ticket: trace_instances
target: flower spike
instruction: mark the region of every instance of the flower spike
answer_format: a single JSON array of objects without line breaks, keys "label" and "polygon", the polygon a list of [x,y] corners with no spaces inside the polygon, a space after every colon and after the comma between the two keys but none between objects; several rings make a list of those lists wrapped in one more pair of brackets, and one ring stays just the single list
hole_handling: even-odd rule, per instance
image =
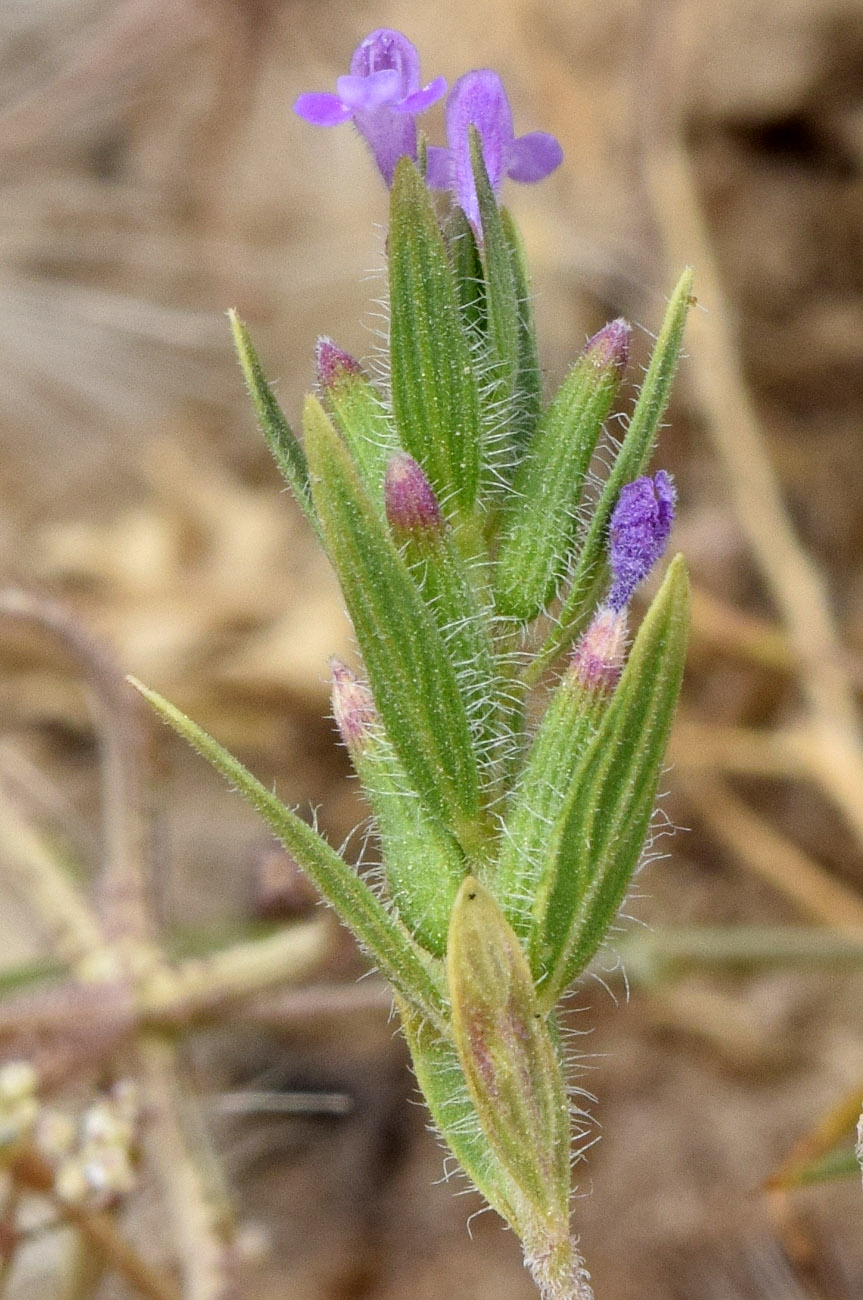
[{"label": "flower spike", "polygon": [[555,137],[542,131],[515,138],[509,101],[499,75],[489,68],[467,72],[455,84],[447,101],[446,116],[448,148],[429,148],[427,178],[432,188],[451,188],[475,230],[479,227],[480,218],[471,157],[469,128],[473,124],[481,138],[484,161],[492,189],[497,196],[505,176],[527,184],[544,179],[562,162],[563,151]]},{"label": "flower spike", "polygon": [[383,28],[374,31],[362,41],[352,56],[349,75],[337,78],[337,93],[316,92],[299,95],[293,110],[306,121],[319,126],[335,126],[352,120],[370,147],[384,180],[391,187],[396,162],[404,155],[417,160],[417,132],[415,118],[442,97],[446,90],[445,78],[439,77],[421,89],[418,52],[412,43],[399,31]]}]

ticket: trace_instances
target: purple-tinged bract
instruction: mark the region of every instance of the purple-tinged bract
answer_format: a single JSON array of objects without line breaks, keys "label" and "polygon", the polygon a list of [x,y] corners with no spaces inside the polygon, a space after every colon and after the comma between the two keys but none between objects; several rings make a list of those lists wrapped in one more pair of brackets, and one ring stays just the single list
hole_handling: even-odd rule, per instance
[{"label": "purple-tinged bract", "polygon": [[378,167],[388,186],[392,184],[396,163],[404,155],[417,159],[416,116],[440,99],[446,91],[446,82],[441,76],[422,88],[420,84],[419,56],[413,44],[400,32],[386,28],[375,30],[361,42],[352,56],[350,74],[337,79],[337,93],[318,92],[299,95],[293,110],[312,125],[333,126],[352,120],[370,147]]},{"label": "purple-tinged bract", "polygon": [[607,603],[612,610],[622,610],[629,602],[636,588],[647,576],[664,551],[674,518],[675,492],[671,477],[661,469],[652,477],[642,477],[624,486],[611,517],[609,532],[609,557],[612,574],[612,584]]},{"label": "purple-tinged bract", "polygon": [[484,162],[492,189],[497,197],[505,177],[524,182],[536,182],[548,176],[562,161],[563,151],[556,138],[544,132],[535,132],[516,138],[509,101],[499,75],[488,68],[467,72],[454,85],[446,105],[447,148],[429,148],[427,178],[431,187],[451,189],[474,228],[479,231],[480,217],[471,159],[470,126],[475,127],[481,139]]}]

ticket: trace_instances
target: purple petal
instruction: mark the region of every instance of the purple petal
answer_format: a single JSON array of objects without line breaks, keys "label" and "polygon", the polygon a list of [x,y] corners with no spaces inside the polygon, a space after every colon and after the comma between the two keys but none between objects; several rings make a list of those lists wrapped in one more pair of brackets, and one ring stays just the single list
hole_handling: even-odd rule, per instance
[{"label": "purple petal", "polygon": [[545,132],[532,132],[514,140],[510,148],[506,170],[509,177],[518,182],[536,182],[543,179],[559,166],[563,159],[563,149],[555,137]]},{"label": "purple petal", "polygon": [[384,69],[366,76],[342,76],[337,79],[337,90],[342,103],[354,111],[371,111],[381,107],[388,107],[401,98],[401,89],[399,73],[394,69]]},{"label": "purple petal", "polygon": [[440,99],[446,92],[447,83],[445,77],[438,77],[423,89],[409,95],[400,102],[392,105],[394,111],[417,114],[425,111]]},{"label": "purple petal", "polygon": [[449,149],[436,146],[429,146],[427,150],[426,183],[429,188],[438,189],[449,189],[452,183],[453,175],[452,153]]},{"label": "purple petal", "polygon": [[294,103],[293,109],[296,114],[313,125],[329,127],[342,124],[351,118],[352,110],[344,106],[337,95],[327,92],[302,93]]},{"label": "purple petal", "polygon": [[479,210],[473,175],[470,148],[470,126],[474,126],[480,135],[484,160],[492,190],[497,194],[502,181],[513,140],[513,127],[510,106],[500,78],[493,70],[481,69],[464,74],[455,84],[448,99],[446,113],[447,136],[452,158],[452,186],[458,202],[475,228],[479,227]]},{"label": "purple petal", "polygon": [[409,40],[398,31],[384,28],[375,30],[360,43],[352,57],[349,74],[337,80],[338,95],[319,93],[301,95],[294,106],[298,114],[316,125],[334,126],[351,119],[369,146],[379,169],[387,184],[391,186],[396,163],[402,156],[417,157],[417,132],[415,116],[438,100],[446,91],[446,81],[439,77],[421,90],[418,52]]},{"label": "purple petal", "polygon": [[356,76],[367,77],[383,70],[394,70],[398,73],[400,93],[395,97],[400,100],[420,89],[420,68],[418,52],[411,42],[401,33],[392,29],[377,29],[366,37],[356,49],[352,58],[350,72]]},{"label": "purple petal", "polygon": [[356,114],[354,118],[355,125],[370,147],[379,170],[387,185],[391,187],[396,164],[401,157],[406,155],[415,160],[417,156],[417,132],[415,120],[412,115],[396,113],[389,108],[382,108],[369,112]]}]

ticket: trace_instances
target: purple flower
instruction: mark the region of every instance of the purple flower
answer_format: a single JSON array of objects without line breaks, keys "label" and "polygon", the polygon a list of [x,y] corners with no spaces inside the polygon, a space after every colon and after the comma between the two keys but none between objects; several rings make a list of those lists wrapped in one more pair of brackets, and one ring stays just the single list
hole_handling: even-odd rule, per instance
[{"label": "purple flower", "polygon": [[664,471],[658,471],[654,477],[642,477],[624,486],[611,517],[609,532],[609,556],[612,575],[612,586],[606,603],[611,610],[621,611],[629,602],[635,589],[649,573],[664,551],[674,518],[675,492],[671,477]]},{"label": "purple flower", "polygon": [[536,182],[550,174],[562,162],[563,152],[559,143],[551,134],[536,132],[515,138],[510,105],[500,77],[493,70],[481,69],[464,74],[454,85],[447,102],[446,117],[448,148],[429,148],[428,153],[427,181],[433,188],[451,188],[474,228],[479,229],[480,220],[471,159],[469,126],[474,125],[481,139],[484,160],[492,189],[497,197],[505,176],[523,182]]},{"label": "purple flower", "polygon": [[445,78],[437,78],[424,88],[420,87],[419,55],[413,44],[400,32],[389,29],[377,29],[364,39],[353,54],[349,75],[337,78],[337,93],[320,92],[300,94],[293,107],[297,114],[314,125],[333,126],[352,120],[370,147],[378,167],[388,186],[392,184],[396,162],[404,155],[417,159],[417,134],[415,118],[442,97],[446,90]]}]

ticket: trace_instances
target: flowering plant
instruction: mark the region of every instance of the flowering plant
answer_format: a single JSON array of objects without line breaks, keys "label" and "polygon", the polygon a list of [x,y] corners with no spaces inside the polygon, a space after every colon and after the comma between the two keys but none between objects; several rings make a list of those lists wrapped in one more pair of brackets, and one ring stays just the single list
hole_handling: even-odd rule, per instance
[{"label": "flowering plant", "polygon": [[[360,672],[332,664],[334,716],[372,808],[384,888],[375,891],[332,847],[195,724],[154,692],[141,688],[163,717],[203,753],[260,812],[392,983],[419,1084],[441,1135],[478,1189],[519,1235],[538,1286],[546,1297],[587,1299],[591,1285],[570,1229],[572,1107],[555,1008],[605,939],[643,852],[683,669],[688,616],[686,568],[675,558],[627,653],[627,610],[634,591],[662,555],[672,525],[675,493],[667,473],[645,474],[669,395],[690,298],[691,276],[685,272],[673,294],[641,389],[603,483],[589,471],[626,369],[630,327],[616,319],[589,341],[552,399],[543,400],[526,262],[515,222],[498,204],[503,179],[539,181],[561,162],[560,145],[542,132],[515,138],[509,102],[495,72],[472,71],[455,83],[446,107],[448,147],[429,148],[417,132],[416,115],[445,93],[441,78],[421,89],[417,52],[402,34],[380,29],[361,43],[336,94],[302,95],[295,110],[319,126],[354,121],[391,189],[389,243],[389,383],[374,384],[359,363],[326,338],[317,345],[318,394],[306,399],[301,443],[273,397],[244,324],[232,317],[237,350],[264,435],[339,578],[362,658]],[[543,686],[545,708],[536,726],[527,699]],[[442,218],[430,189],[446,188],[451,200]]]}]

